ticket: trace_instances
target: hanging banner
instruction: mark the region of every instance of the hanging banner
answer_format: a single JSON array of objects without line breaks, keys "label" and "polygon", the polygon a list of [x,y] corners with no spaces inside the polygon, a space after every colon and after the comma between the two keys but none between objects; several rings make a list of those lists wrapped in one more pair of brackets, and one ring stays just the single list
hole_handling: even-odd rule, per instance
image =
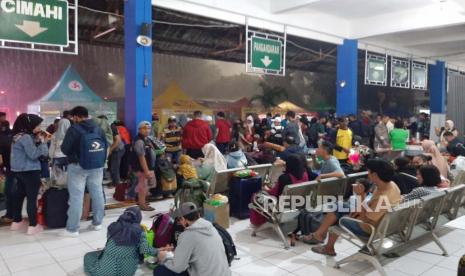
[{"label": "hanging banner", "polygon": [[371,85],[375,85],[386,86],[387,84],[387,56],[380,55],[376,54],[369,54],[366,50],[365,78],[365,84]]},{"label": "hanging banner", "polygon": [[425,64],[420,63],[416,62],[412,62],[411,66],[412,68],[411,73],[412,71],[411,84],[411,88],[413,89],[426,90],[427,88],[427,65]]},{"label": "hanging banner", "polygon": [[402,59],[391,56],[391,79],[390,83],[391,87],[408,88],[410,87],[410,60]]}]

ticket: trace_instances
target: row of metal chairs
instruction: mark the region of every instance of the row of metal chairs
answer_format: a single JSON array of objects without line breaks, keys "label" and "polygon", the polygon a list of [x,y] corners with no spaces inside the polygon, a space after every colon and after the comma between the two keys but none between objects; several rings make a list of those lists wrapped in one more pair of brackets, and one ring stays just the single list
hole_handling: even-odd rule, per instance
[{"label": "row of metal chairs", "polygon": [[[319,181],[311,181],[299,184],[287,185],[283,190],[282,197],[286,196],[290,197],[295,196],[299,196],[311,202],[304,202],[303,208],[306,206],[317,207],[317,196],[343,196],[347,186],[355,181],[355,179],[368,176],[366,171],[361,173],[352,174],[342,178],[330,178]],[[283,242],[286,249],[289,249],[289,242],[284,233],[282,228],[290,224],[295,224],[297,217],[299,214],[300,210],[296,208],[291,208],[284,210],[275,209],[272,211],[250,204],[249,207],[253,209],[267,219],[267,223],[259,227],[255,228],[252,234],[254,237],[259,232],[270,227],[273,228]]]},{"label": "row of metal chairs", "polygon": [[[447,221],[452,220],[456,218],[461,207],[465,207],[465,185],[461,184],[446,190],[438,192],[414,201],[403,203],[384,215],[380,223],[377,228],[367,224],[372,230],[370,238],[363,238],[356,235],[344,226],[334,226],[330,228],[330,232],[337,234],[360,248],[360,251],[337,262],[335,266],[338,269],[343,264],[354,261],[365,260],[371,263],[378,271],[382,275],[387,275],[382,266],[379,259],[382,255],[402,246],[409,242],[423,237],[428,234],[442,251],[444,256],[448,255],[447,251],[435,233],[441,218]],[[342,217],[339,222],[346,220],[362,223],[361,221],[347,217]]]}]

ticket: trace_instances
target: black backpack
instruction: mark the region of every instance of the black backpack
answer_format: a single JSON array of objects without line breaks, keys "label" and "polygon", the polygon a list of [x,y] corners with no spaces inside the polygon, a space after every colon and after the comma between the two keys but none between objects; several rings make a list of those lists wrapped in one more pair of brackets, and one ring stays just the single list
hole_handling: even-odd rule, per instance
[{"label": "black backpack", "polygon": [[216,223],[213,223],[214,228],[215,227],[222,239],[224,247],[225,247],[225,251],[229,266],[231,266],[231,262],[235,259],[235,257],[237,254],[236,247],[232,238],[230,234],[221,226]]}]

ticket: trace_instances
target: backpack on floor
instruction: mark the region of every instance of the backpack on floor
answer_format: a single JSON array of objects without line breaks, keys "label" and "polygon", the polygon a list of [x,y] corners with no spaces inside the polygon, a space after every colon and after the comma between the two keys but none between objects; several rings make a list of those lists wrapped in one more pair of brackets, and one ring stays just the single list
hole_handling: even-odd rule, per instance
[{"label": "backpack on floor", "polygon": [[226,230],[221,226],[216,223],[213,223],[213,225],[218,232],[222,239],[225,250],[225,252],[228,262],[229,266],[231,266],[231,263],[237,255],[237,252],[236,247],[232,238],[228,231]]},{"label": "backpack on floor", "polygon": [[175,206],[178,207],[185,202],[192,202],[196,204],[200,208],[202,207],[204,202],[207,198],[207,193],[209,186],[208,182],[199,179],[193,178],[192,179],[184,180],[180,189],[176,192],[175,199]]},{"label": "backpack on floor", "polygon": [[174,220],[167,212],[163,214],[158,214],[154,216],[154,218],[151,230],[155,233],[154,243],[154,247],[158,248],[166,246],[170,244],[173,244]]},{"label": "backpack on floor", "polygon": [[81,134],[80,140],[80,144],[79,165],[85,170],[95,169],[99,168],[103,168],[106,160],[107,150],[107,141],[101,136],[98,125],[91,130],[88,130],[79,124],[75,124],[75,129]]},{"label": "backpack on floor", "polygon": [[309,235],[310,233],[314,233],[319,227],[324,218],[324,213],[322,212],[310,212],[304,209],[300,213],[298,217],[298,223],[300,227],[301,234],[304,235]]},{"label": "backpack on floor", "polygon": [[174,168],[172,163],[167,159],[165,158],[159,158],[157,161],[157,167],[160,177],[161,187],[162,191],[166,193],[175,192],[177,188],[177,185],[176,172]]}]

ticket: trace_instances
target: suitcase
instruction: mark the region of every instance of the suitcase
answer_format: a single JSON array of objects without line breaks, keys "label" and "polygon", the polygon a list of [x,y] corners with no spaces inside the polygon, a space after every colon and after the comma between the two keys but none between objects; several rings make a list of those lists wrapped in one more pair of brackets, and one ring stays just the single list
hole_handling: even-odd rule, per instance
[{"label": "suitcase", "polygon": [[68,202],[69,196],[67,189],[63,189],[49,188],[44,194],[44,206],[45,222],[48,228],[65,228],[67,220]]},{"label": "suitcase", "polygon": [[241,219],[249,218],[249,210],[248,205],[251,201],[253,195],[262,189],[262,178],[259,176],[248,178],[240,178],[232,176],[230,182],[229,200],[230,204],[230,212],[231,216]]}]

